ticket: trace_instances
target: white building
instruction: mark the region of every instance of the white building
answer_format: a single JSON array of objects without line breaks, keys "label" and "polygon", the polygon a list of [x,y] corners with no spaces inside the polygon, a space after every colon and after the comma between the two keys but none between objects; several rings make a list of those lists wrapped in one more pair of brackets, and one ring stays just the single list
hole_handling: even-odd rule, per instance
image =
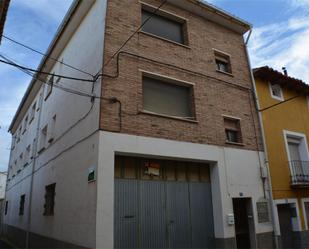
[{"label": "white building", "polygon": [[[109,77],[97,78],[93,77],[103,66],[103,57],[105,62],[140,24],[140,15],[135,15],[134,11],[143,12],[142,16],[160,5],[161,1],[148,0],[143,3],[136,0],[127,1],[113,0],[74,1],[48,50],[48,57],[42,60],[38,70],[55,75],[37,74],[32,81],[18,109],[10,128],[13,135],[6,194],[5,227],[7,236],[20,247],[39,248],[68,248],[189,247],[216,247],[246,246],[263,248],[272,246],[272,226],[267,200],[267,184],[263,185],[262,173],[264,158],[263,150],[256,148],[254,142],[260,134],[253,125],[257,120],[256,110],[249,108],[251,85],[242,35],[251,28],[247,23],[212,6],[194,0],[168,1],[153,16],[153,20],[166,22],[171,28],[180,24],[179,17],[186,21],[187,29],[200,27],[202,31],[189,35],[191,46],[169,42],[165,38],[145,37],[141,33],[127,45],[127,51],[152,58],[157,61],[133,62],[128,57],[120,59],[120,76],[113,79]],[[222,108],[222,113],[211,111],[214,121],[204,119],[202,106],[207,104],[198,102],[203,96],[195,97],[195,120],[143,110],[135,115],[128,113],[140,104],[133,104],[139,94],[131,77],[142,75],[157,81],[163,79],[181,86],[190,84],[196,94],[202,93],[197,88],[203,84],[212,87],[202,74],[203,62],[209,72],[208,79],[212,78],[219,83],[217,88],[237,98],[228,104],[228,96],[210,104]],[[209,39],[202,32],[213,32],[213,44],[222,44],[222,48],[230,51],[227,55],[220,49],[210,47],[205,56],[216,55],[216,62],[200,60],[201,67],[194,77],[188,69],[176,72],[176,65],[186,65],[203,51],[203,42],[196,44],[193,39]],[[223,124],[227,120],[242,127],[242,141],[237,141],[240,130],[230,130]],[[116,63],[111,64],[105,74],[115,74]],[[235,73],[227,72],[230,59]],[[173,65],[158,65],[169,60],[174,60]],[[210,27],[205,31],[203,26],[193,25],[200,22]],[[231,47],[224,40],[224,36],[230,37]],[[145,130],[148,126],[154,129],[153,135]],[[211,123],[214,128],[212,134],[206,124]],[[198,143],[192,135],[199,136],[203,141]],[[215,62],[220,69],[210,71]],[[247,85],[236,86],[237,79]],[[183,51],[192,59],[186,61]],[[198,127],[206,127],[197,134]],[[151,46],[156,46],[155,54]],[[191,58],[191,51],[196,54]],[[49,58],[57,58],[59,62]],[[230,137],[224,137],[229,132]],[[182,93],[187,92],[179,88]]]}]

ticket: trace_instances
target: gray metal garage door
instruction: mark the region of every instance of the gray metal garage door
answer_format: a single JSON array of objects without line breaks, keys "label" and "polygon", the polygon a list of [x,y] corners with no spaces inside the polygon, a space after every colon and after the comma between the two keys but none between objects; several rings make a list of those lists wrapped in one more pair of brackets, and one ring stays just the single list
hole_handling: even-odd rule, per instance
[{"label": "gray metal garage door", "polygon": [[[114,244],[115,248],[214,248],[214,242],[213,219],[211,190],[209,178],[209,169],[208,165],[201,164],[170,161],[142,159],[125,157],[117,157],[115,168],[115,189]],[[155,174],[149,174],[149,166],[155,165]]]}]

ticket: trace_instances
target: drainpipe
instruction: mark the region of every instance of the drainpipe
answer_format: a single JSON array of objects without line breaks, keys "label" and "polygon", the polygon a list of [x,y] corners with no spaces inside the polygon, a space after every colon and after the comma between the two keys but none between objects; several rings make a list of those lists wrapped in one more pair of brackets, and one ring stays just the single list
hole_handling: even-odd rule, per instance
[{"label": "drainpipe", "polygon": [[[276,248],[279,248],[278,239],[279,232],[277,228],[275,218],[276,220],[275,209],[275,204],[273,198],[272,189],[272,185],[270,175],[270,171],[269,169],[267,148],[264,129],[262,120],[262,116],[260,112],[258,112],[258,116],[260,129],[261,130],[263,143],[265,159],[265,166],[267,169],[269,193],[269,195],[271,206],[272,222],[274,231],[275,239],[275,244]],[[257,94],[256,85],[252,69],[251,64],[250,58],[248,50],[248,46],[247,46],[252,33],[252,28],[251,28],[245,42],[245,50],[247,58],[250,73],[252,86],[254,90],[255,105],[256,105],[258,111],[260,107]]]},{"label": "drainpipe", "polygon": [[[31,213],[32,205],[33,183],[34,174],[37,158],[37,152],[38,142],[40,130],[41,117],[43,104],[44,92],[44,88],[45,90],[44,84],[42,84],[43,87],[41,95],[43,96],[39,96],[39,108],[40,108],[37,125],[35,138],[35,142],[33,146],[33,151],[32,156],[33,154],[33,160],[31,172],[30,187],[29,197],[28,214],[27,226],[26,235],[26,249],[29,249],[30,243],[31,218],[32,212]],[[42,97],[42,101],[41,99]]]}]

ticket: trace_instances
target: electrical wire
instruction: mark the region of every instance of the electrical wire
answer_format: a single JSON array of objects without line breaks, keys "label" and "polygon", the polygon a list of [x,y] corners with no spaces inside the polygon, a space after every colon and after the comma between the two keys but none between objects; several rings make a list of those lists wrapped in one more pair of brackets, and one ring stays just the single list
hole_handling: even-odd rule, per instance
[{"label": "electrical wire", "polygon": [[93,75],[89,73],[71,65],[62,61],[56,59],[46,54],[35,49],[16,40],[5,35],[3,35],[1,36],[8,40],[12,42],[29,50],[32,51],[41,55],[45,58],[53,60],[60,63],[61,64],[75,70],[88,75],[92,77],[94,77]]},{"label": "electrical wire", "polygon": [[127,39],[119,48],[108,60],[98,72],[95,76],[95,79],[97,79],[100,72],[104,72],[104,69],[114,58],[126,45],[135,35],[137,33],[144,27],[147,23],[167,2],[167,0],[164,0],[154,11],[149,17],[145,20],[144,21]]},{"label": "electrical wire", "polygon": [[251,88],[243,86],[239,84],[231,83],[233,82],[222,80],[224,79],[219,79],[213,76],[203,73],[191,70],[177,66],[172,64],[166,63],[149,58],[139,55],[126,51],[120,51],[117,56],[117,64],[116,73],[115,75],[101,74],[97,76],[99,77],[101,76],[109,78],[114,79],[118,78],[120,73],[120,67],[119,63],[121,54],[122,55],[126,55],[151,62],[156,64],[165,66],[173,68],[188,73],[202,77],[205,77],[214,80],[219,83],[225,84],[237,88],[248,91],[251,91]]},{"label": "electrical wire", "polygon": [[302,96],[304,95],[297,95],[295,96],[290,98],[275,104],[269,106],[261,109],[259,110],[258,111],[258,112],[262,112],[278,106],[279,105],[280,105],[293,100]]},{"label": "electrical wire", "polygon": [[[10,62],[3,60],[0,59],[0,62],[5,64],[9,65],[22,69],[36,73],[47,75],[49,75],[54,76],[66,79],[79,81],[88,82],[93,82],[96,80],[92,79],[86,79],[73,77],[51,73],[46,72],[37,70],[27,67],[22,66],[18,64]],[[1,55],[0,56],[3,58]]]}]

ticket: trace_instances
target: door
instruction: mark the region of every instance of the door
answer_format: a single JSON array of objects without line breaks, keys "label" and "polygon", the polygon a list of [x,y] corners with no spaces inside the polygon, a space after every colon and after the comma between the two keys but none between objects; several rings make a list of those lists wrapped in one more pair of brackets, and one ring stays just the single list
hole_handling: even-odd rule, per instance
[{"label": "door", "polygon": [[295,207],[292,207],[291,204],[281,204],[277,205],[278,214],[280,227],[280,231],[281,237],[280,235],[281,248],[287,248],[285,249],[292,248],[301,248],[301,245],[299,244],[301,241],[298,233],[293,231],[292,218],[297,216],[296,215],[296,211]]},{"label": "door", "polygon": [[143,166],[151,164],[148,159],[144,159],[123,157],[116,157],[115,180],[114,231],[114,248],[214,248],[214,234],[211,190],[210,186],[208,165],[191,163],[187,163],[163,160],[155,160],[155,165],[159,171],[152,170],[156,175],[148,175],[144,173],[149,171]]},{"label": "door", "polygon": [[299,143],[296,142],[298,141],[293,142],[289,141],[288,144],[289,151],[290,157],[290,164],[292,168],[293,181],[300,181],[303,175],[303,170],[300,153],[299,150]]},{"label": "door", "polygon": [[236,244],[238,249],[242,249],[255,248],[255,233],[253,215],[251,202],[251,198],[233,198],[233,204],[235,223]]}]

